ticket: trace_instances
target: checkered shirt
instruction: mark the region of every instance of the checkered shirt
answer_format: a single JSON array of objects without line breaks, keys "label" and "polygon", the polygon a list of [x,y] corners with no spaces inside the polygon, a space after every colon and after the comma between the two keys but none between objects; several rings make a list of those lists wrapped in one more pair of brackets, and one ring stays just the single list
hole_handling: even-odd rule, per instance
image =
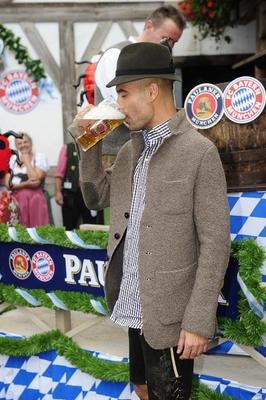
[{"label": "checkered shirt", "polygon": [[143,131],[145,145],[144,149],[137,163],[134,173],[132,187],[132,199],[130,216],[125,241],[123,260],[123,275],[121,283],[119,296],[111,316],[111,320],[117,324],[137,329],[142,328],[142,319],[139,289],[138,261],[139,251],[138,247],[139,235],[139,231],[142,215],[145,205],[146,178],[150,160],[163,142],[171,133],[168,127],[168,120],[149,131]]}]

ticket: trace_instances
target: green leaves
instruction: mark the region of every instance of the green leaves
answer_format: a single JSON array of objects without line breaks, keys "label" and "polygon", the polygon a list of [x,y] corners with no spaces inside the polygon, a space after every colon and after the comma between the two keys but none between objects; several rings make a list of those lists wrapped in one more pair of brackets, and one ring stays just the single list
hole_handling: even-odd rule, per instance
[{"label": "green leaves", "polygon": [[[259,246],[254,239],[246,239],[238,241],[232,241],[231,255],[238,260],[240,275],[250,291],[261,305],[263,304],[266,294],[265,290],[261,285],[261,277],[262,279],[261,269],[265,256],[265,250]],[[219,319],[219,326],[222,330],[223,336],[240,344],[252,346],[258,346],[262,345],[262,338],[266,333],[266,324],[251,310],[247,300],[242,292],[240,292],[240,299],[238,303],[239,316],[239,320],[235,321],[227,318],[223,318]]]},{"label": "green leaves", "polygon": [[[40,237],[47,240],[53,244],[59,246],[71,248],[80,248],[71,242],[66,236],[64,227],[58,227],[46,225],[48,226],[44,226],[36,227],[36,230]],[[96,245],[102,248],[106,248],[108,241],[108,233],[101,231],[83,231],[76,229],[75,231],[80,238],[87,244]],[[17,224],[15,227],[17,232],[18,240],[24,243],[34,244],[35,243],[31,238],[24,226]],[[12,240],[8,234],[8,226],[5,224],[0,224],[0,241],[5,242],[12,242]]]},{"label": "green leaves", "polygon": [[214,37],[216,41],[218,41],[223,38],[228,43],[230,43],[231,39],[228,35],[224,36],[224,31],[227,26],[232,26],[232,23],[230,21],[231,12],[233,8],[234,2],[233,0],[212,0],[214,1],[206,0],[183,0],[178,3],[179,10],[182,11],[188,20],[191,21],[192,25],[197,26],[203,39],[207,37],[207,36]]},{"label": "green leaves", "polygon": [[13,32],[7,28],[2,24],[0,24],[0,37],[3,41],[5,45],[14,55],[19,64],[25,65],[27,73],[33,77],[35,81],[39,82],[41,78],[46,78],[44,68],[42,65],[40,60],[33,60],[29,55],[28,51],[26,47],[20,43],[21,38],[15,36]]}]

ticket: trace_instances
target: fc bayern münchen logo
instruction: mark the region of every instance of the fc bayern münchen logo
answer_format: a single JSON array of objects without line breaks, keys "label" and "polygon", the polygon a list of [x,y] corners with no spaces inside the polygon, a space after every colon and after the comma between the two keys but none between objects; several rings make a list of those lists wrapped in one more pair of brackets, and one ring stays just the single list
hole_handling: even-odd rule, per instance
[{"label": "fc bayern m\u00fcnchen logo", "polygon": [[224,111],[226,116],[232,121],[236,123],[242,124],[250,122],[257,118],[262,112],[265,106],[265,90],[262,84],[256,79],[252,77],[247,76],[243,76],[236,79],[231,82],[227,86],[224,91]]},{"label": "fc bayern m\u00fcnchen logo", "polygon": [[11,271],[15,277],[22,280],[26,279],[30,276],[31,272],[31,268],[30,257],[28,253],[23,249],[19,248],[14,248],[16,249],[13,249],[9,256],[9,264]]},{"label": "fc bayern m\u00fcnchen logo", "polygon": [[54,274],[55,268],[53,260],[47,252],[43,251],[38,251],[33,255],[32,260],[32,270],[34,274],[37,279],[43,282],[47,282],[51,280]]},{"label": "fc bayern m\u00fcnchen logo", "polygon": [[0,104],[9,111],[15,113],[26,113],[32,110],[38,103],[38,87],[36,82],[30,79],[25,71],[11,71],[2,76],[0,83]]},{"label": "fc bayern m\u00fcnchen logo", "polygon": [[211,127],[217,124],[223,115],[223,95],[221,90],[217,86],[207,83],[203,83],[193,88],[189,93],[186,98],[184,107],[188,121],[197,129],[206,129]]}]

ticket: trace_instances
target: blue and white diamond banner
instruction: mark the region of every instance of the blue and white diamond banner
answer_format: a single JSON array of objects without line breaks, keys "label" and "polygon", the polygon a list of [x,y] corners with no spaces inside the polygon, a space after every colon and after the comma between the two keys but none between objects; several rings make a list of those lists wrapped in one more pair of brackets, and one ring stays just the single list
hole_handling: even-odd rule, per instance
[{"label": "blue and white diamond banner", "polygon": [[[260,245],[266,249],[266,192],[262,191],[260,192],[232,193],[228,195],[228,199],[230,210],[230,220],[231,240],[237,240],[245,238],[254,238],[258,243]],[[266,262],[265,260],[262,270],[262,281],[266,286]]]},{"label": "blue and white diamond banner", "polygon": [[[133,389],[132,385],[126,382],[121,382],[117,383],[113,382],[102,381],[80,371],[69,363],[65,358],[58,355],[56,351],[52,350],[29,357],[11,357],[0,355],[0,400],[139,400]],[[266,389],[262,388],[243,385],[237,382],[226,379],[204,375],[195,375],[201,382],[216,392],[242,400],[266,400]],[[93,356],[112,362],[128,362],[129,359],[110,355],[106,353],[90,352]],[[0,337],[12,337],[18,339],[17,336],[0,332]]]}]

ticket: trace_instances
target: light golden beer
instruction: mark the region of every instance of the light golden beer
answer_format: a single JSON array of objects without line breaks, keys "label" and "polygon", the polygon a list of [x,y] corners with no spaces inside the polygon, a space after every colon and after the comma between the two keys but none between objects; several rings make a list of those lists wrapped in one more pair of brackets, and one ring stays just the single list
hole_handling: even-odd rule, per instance
[{"label": "light golden beer", "polygon": [[[84,151],[89,149],[102,139],[109,133],[114,129],[121,125],[125,119],[119,119],[101,120],[97,121],[90,127],[84,127],[84,125],[80,125],[79,128],[80,131],[83,132],[77,139],[81,146]],[[91,119],[90,123],[93,121]]]},{"label": "light golden beer", "polygon": [[114,129],[121,125],[124,122],[125,116],[119,109],[117,103],[109,96],[96,106],[90,109],[87,113],[77,120],[78,133],[80,134],[76,135],[76,139],[79,143],[82,149],[85,151],[89,149],[102,139]]}]

